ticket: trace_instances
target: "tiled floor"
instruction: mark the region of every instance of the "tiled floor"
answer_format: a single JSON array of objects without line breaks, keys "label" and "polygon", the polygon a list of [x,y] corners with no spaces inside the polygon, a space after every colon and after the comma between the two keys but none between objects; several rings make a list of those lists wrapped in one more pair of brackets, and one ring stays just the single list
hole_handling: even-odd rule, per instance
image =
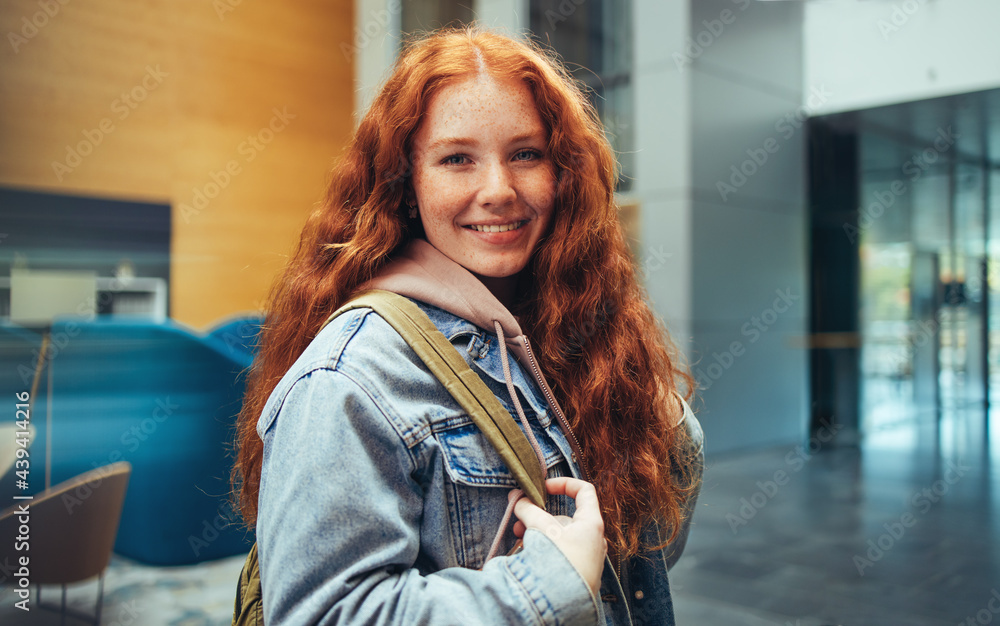
[{"label": "tiled floor", "polygon": [[937,426],[895,428],[869,438],[862,449],[825,449],[817,442],[811,457],[792,446],[710,460],[687,552],[671,574],[679,624],[733,624],[917,626],[1000,623],[1000,471],[991,461],[1000,457],[1000,432],[987,436],[981,415],[954,416]]},{"label": "tiled floor", "polygon": [[[869,438],[862,449],[834,449],[817,440],[810,451],[789,446],[710,459],[688,549],[671,576],[679,625],[685,626],[824,626],[916,626],[1000,623],[1000,470],[992,461],[1000,458],[1000,420],[994,419],[994,432],[988,435],[981,417],[956,415],[935,426],[890,428]],[[116,558],[108,574],[103,624],[119,626],[195,626],[229,624],[235,581],[243,560],[239,557],[188,568],[149,568]],[[58,624],[57,616],[36,611],[27,616],[11,607],[15,599],[9,590],[0,592],[0,625]],[[82,609],[93,596],[95,583],[72,589],[71,600]]]}]

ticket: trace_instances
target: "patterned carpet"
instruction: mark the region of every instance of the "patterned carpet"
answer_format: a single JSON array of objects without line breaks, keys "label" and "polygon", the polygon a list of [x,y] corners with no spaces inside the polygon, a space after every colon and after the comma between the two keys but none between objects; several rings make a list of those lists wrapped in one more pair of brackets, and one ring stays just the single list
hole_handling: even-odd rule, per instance
[{"label": "patterned carpet", "polygon": [[[228,626],[231,622],[237,579],[245,557],[241,555],[198,565],[178,567],[154,567],[143,565],[115,555],[105,577],[102,626]],[[13,607],[19,599],[9,587],[0,591],[0,624],[7,626],[47,626],[60,624],[60,614],[37,607],[35,592],[38,588],[33,586],[29,613]],[[98,586],[95,580],[67,587],[67,604],[77,610],[93,614]],[[60,587],[47,586],[42,588],[42,599],[45,604],[59,604]],[[80,620],[67,618],[66,625],[83,624]]]}]

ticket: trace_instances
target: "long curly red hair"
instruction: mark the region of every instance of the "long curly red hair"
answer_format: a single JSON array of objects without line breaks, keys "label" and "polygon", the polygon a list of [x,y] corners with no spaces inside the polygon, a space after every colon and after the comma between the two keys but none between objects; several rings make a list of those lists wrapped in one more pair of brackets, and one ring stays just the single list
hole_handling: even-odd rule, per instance
[{"label": "long curly red hair", "polygon": [[640,530],[655,519],[676,534],[690,482],[682,428],[674,428],[682,409],[672,394],[679,386],[689,395],[694,388],[689,373],[678,363],[676,351],[649,308],[619,223],[615,199],[616,161],[595,110],[579,86],[554,56],[535,46],[478,28],[442,30],[411,44],[401,56],[333,172],[325,201],[307,220],[297,250],[273,288],[237,427],[237,457],[232,476],[237,502],[248,526],[256,523],[263,445],[255,429],[258,418],[276,384],[306,347],[328,315],[348,299],[361,283],[371,278],[415,235],[406,209],[411,143],[431,97],[445,86],[485,70],[494,78],[525,81],[548,132],[548,152],[558,174],[552,231],[540,242],[520,284],[524,290],[514,312],[536,347],[540,364],[581,443],[585,465],[598,491],[609,542],[619,555],[632,555],[649,546],[640,546]]}]

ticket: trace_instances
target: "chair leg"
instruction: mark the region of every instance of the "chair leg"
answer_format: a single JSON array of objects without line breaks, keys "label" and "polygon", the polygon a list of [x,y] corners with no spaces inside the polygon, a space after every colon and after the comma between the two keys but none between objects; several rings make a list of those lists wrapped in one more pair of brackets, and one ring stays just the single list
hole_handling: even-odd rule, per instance
[{"label": "chair leg", "polygon": [[37,585],[36,602],[36,606],[40,609],[44,609],[50,611],[60,611],[60,625],[65,626],[67,615],[73,618],[95,626],[100,626],[100,622],[103,606],[103,594],[104,576],[105,572],[102,571],[99,576],[98,583],[98,593],[95,614],[88,614],[85,612],[74,609],[67,604],[67,585],[61,585],[62,589],[62,600],[60,605],[48,605],[43,603],[41,597],[41,585]]},{"label": "chair leg", "polygon": [[103,600],[103,587],[104,573],[103,569],[99,576],[99,584],[97,604],[96,609],[96,613],[95,626],[99,626],[100,624]]}]

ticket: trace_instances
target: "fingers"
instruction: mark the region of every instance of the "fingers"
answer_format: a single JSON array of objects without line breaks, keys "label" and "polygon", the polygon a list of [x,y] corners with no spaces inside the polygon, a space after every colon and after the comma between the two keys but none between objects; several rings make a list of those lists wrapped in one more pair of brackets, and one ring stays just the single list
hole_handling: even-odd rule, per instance
[{"label": "fingers", "polygon": [[524,523],[517,519],[513,527],[513,531],[516,537],[523,538],[524,534],[526,530]]},{"label": "fingers", "polygon": [[556,495],[566,495],[575,499],[576,505],[576,512],[573,518],[583,521],[601,521],[603,529],[603,519],[600,512],[600,508],[596,489],[591,483],[571,477],[561,477],[546,479],[546,489],[549,494]]},{"label": "fingers", "polygon": [[[519,538],[523,538],[526,528],[524,521],[516,520],[512,528],[514,535]],[[569,525],[573,519],[566,516],[555,516],[554,518],[560,525],[565,526]]]},{"label": "fingers", "polygon": [[514,513],[519,520],[515,525],[515,532],[519,538],[530,528],[544,533],[565,557],[594,593],[599,592],[607,547],[596,489],[589,483],[573,478],[564,477],[546,480],[546,491],[553,495],[565,495],[575,499],[576,511],[573,517],[553,516],[535,505],[525,496],[515,502]]},{"label": "fingers", "polygon": [[553,527],[558,527],[560,526],[551,515],[531,502],[527,497],[523,497],[515,503],[514,514],[522,525],[526,528],[532,528],[537,529],[549,534]]},{"label": "fingers", "polygon": [[572,519],[567,517],[557,518],[532,503],[522,494],[511,493],[511,498],[520,496],[513,511],[518,520],[515,524],[515,535],[521,538],[528,527],[539,530],[552,538],[562,535],[562,528],[574,521],[590,525],[599,534],[603,535],[604,525],[595,488],[588,482],[570,477],[560,477],[546,480],[546,491],[553,495],[566,495],[576,500],[576,511]]}]

